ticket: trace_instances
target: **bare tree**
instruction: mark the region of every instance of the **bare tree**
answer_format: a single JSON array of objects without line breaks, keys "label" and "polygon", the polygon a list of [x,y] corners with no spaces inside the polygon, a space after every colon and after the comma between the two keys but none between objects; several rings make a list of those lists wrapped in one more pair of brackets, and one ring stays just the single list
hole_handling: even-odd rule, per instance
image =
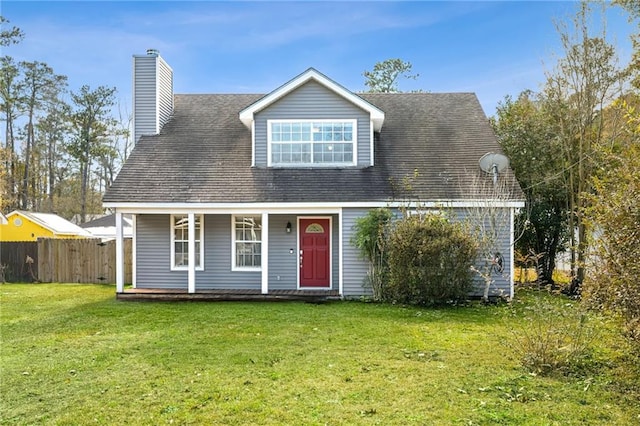
[{"label": "bare tree", "polygon": [[506,176],[500,175],[495,179],[479,173],[469,173],[465,180],[470,183],[468,198],[474,201],[465,210],[465,218],[478,242],[479,266],[473,266],[472,270],[479,276],[484,285],[482,298],[485,302],[489,300],[491,290],[495,283],[497,277],[510,278],[508,271],[505,271],[506,256],[504,238],[511,235],[511,218],[512,208],[507,206],[508,202],[513,200],[513,195],[517,190],[515,182]]}]

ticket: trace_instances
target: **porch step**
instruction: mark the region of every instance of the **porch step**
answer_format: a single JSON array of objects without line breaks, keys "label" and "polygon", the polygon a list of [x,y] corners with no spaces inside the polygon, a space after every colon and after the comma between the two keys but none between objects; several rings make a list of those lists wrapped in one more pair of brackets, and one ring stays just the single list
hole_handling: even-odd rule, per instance
[{"label": "porch step", "polygon": [[339,292],[335,290],[273,290],[267,294],[262,294],[260,290],[237,290],[233,289],[209,290],[204,290],[193,293],[189,293],[185,290],[171,289],[126,289],[124,292],[116,294],[117,300],[130,301],[302,301],[314,303],[318,303],[330,301],[341,300]]}]

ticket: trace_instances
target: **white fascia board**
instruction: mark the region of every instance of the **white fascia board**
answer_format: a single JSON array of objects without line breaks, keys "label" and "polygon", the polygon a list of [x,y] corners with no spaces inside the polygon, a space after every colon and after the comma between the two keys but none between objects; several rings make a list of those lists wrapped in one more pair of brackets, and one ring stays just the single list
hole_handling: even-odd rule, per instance
[{"label": "white fascia board", "polygon": [[369,113],[371,120],[374,124],[374,129],[380,132],[386,114],[381,110],[373,105],[322,74],[313,68],[309,69],[243,110],[239,113],[239,117],[246,127],[251,128],[255,113],[260,111],[302,85],[311,80],[315,81]]},{"label": "white fascia board", "polygon": [[281,214],[321,213],[334,214],[338,213],[344,208],[375,208],[384,207],[397,208],[401,207],[414,208],[480,208],[489,206],[493,207],[520,208],[524,207],[524,201],[460,200],[438,200],[440,201],[422,202],[364,202],[323,203],[314,202],[300,203],[103,203],[103,208],[114,208],[124,213],[137,213],[160,214],[168,213],[177,214],[185,214],[192,212],[218,214],[257,213],[267,212]]}]

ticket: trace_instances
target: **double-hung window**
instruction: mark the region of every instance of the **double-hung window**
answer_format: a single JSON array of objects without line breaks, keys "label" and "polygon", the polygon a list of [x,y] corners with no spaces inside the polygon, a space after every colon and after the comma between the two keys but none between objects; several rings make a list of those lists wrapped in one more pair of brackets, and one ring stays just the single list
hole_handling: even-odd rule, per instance
[{"label": "double-hung window", "polygon": [[261,266],[262,248],[261,242],[262,238],[262,233],[261,216],[238,215],[232,216],[233,242],[233,247],[232,251],[233,257],[233,269],[238,270],[260,270]]},{"label": "double-hung window", "polygon": [[[189,255],[188,232],[188,215],[171,215],[171,247],[172,269],[180,270],[188,268]],[[195,259],[196,269],[203,269],[204,246],[203,239],[204,224],[202,215],[195,215]]]},{"label": "double-hung window", "polygon": [[274,166],[348,166],[355,165],[356,157],[356,120],[268,120],[269,153],[269,165]]}]

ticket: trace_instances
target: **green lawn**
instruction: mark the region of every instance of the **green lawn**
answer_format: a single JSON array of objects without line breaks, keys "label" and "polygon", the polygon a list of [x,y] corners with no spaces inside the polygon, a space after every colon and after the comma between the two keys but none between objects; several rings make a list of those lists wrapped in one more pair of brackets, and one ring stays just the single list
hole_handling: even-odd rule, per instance
[{"label": "green lawn", "polygon": [[378,424],[434,424],[627,425],[640,423],[635,380],[624,365],[624,344],[611,324],[595,322],[602,330],[593,352],[598,371],[572,376],[541,377],[525,373],[507,346],[512,327],[525,328],[523,313],[535,297],[549,297],[532,293],[522,294],[513,305],[428,309],[350,302],[337,302],[326,304],[242,302],[199,303],[117,302],[113,286],[95,285],[2,284],[0,304],[0,423],[5,424],[327,424],[331,425]]}]

